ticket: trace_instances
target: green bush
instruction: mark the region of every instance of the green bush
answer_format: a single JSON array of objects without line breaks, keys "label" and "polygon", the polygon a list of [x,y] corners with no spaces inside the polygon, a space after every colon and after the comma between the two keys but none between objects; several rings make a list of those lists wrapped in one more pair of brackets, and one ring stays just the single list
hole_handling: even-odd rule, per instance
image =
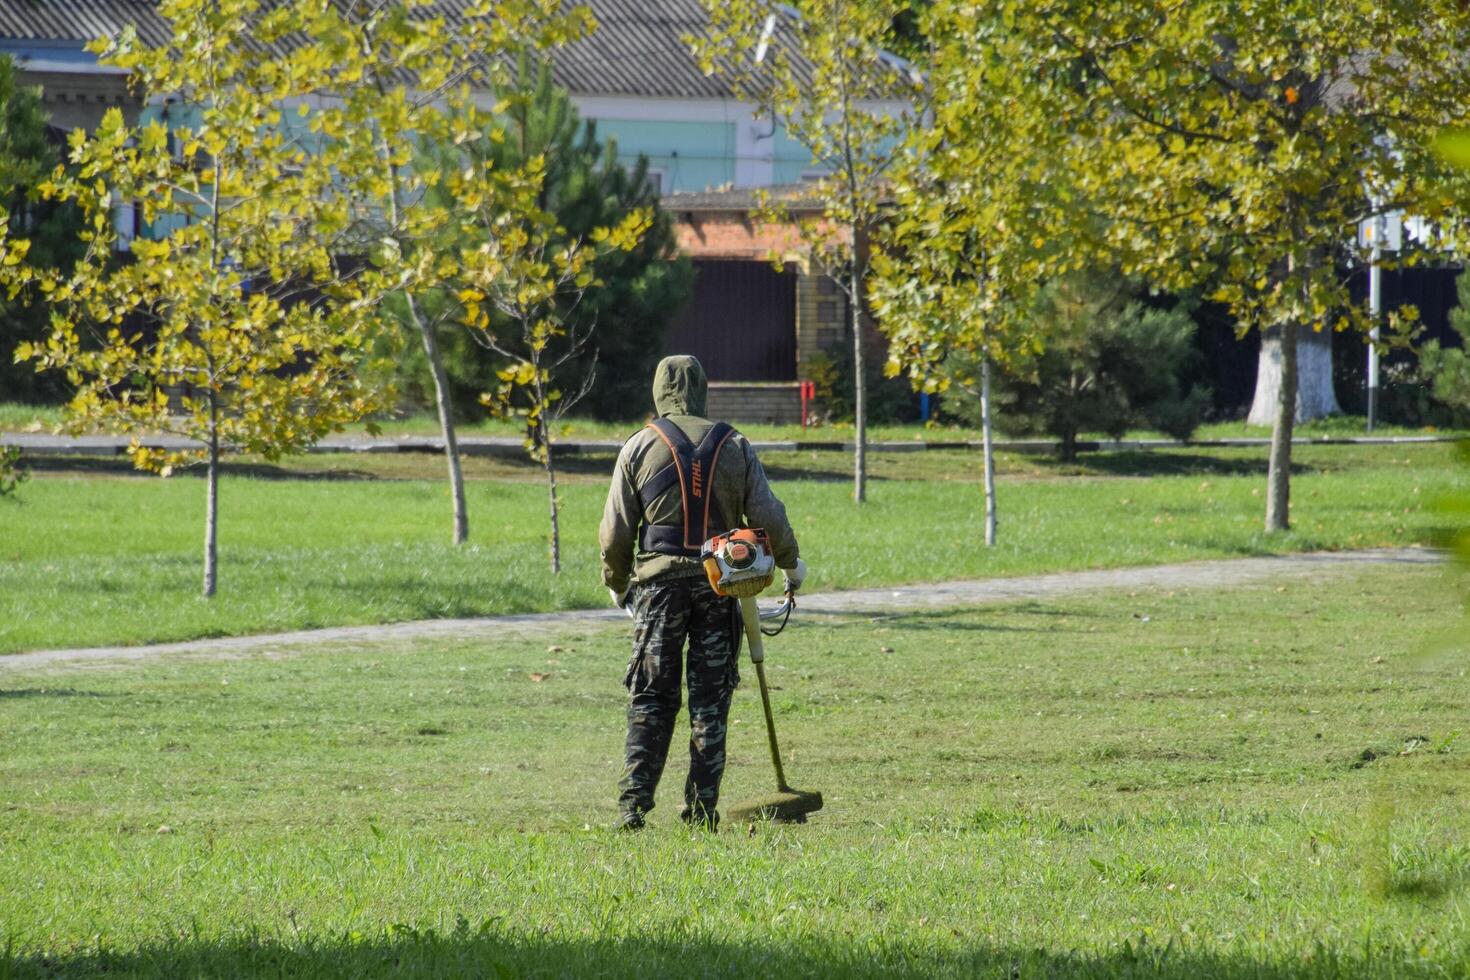
[{"label": "green bush", "polygon": [[19,486],[29,479],[29,471],[20,465],[20,449],[14,446],[0,445],[0,499],[14,496]]},{"label": "green bush", "polygon": [[[830,421],[849,424],[855,420],[854,354],[850,338],[839,342],[807,360],[805,367],[806,380],[814,381],[816,398],[824,404]],[[867,381],[867,420],[869,425],[889,425],[915,421],[918,417],[916,398],[907,379],[885,377],[883,371],[884,354],[870,350],[864,352]]]},{"label": "green bush", "polygon": [[[1419,351],[1419,375],[1426,382],[1434,399],[1446,409],[1445,417],[1433,419],[1436,423],[1448,425],[1463,423],[1470,414],[1470,349],[1470,291],[1470,268],[1456,278],[1458,305],[1449,312],[1449,325],[1461,337],[1462,347],[1443,347],[1438,341],[1432,340],[1425,343]],[[1426,406],[1423,414],[1428,418],[1431,414],[1430,407]]]},{"label": "green bush", "polygon": [[[1101,432],[1117,438],[1131,428],[1151,428],[1180,439],[1188,438],[1201,423],[1210,403],[1209,389],[1182,382],[1197,355],[1193,345],[1194,322],[1182,306],[1167,309],[1145,306],[1119,278],[1093,274],[1068,278],[1044,287],[1030,310],[1032,325],[1045,346],[1042,353],[1006,372],[995,371],[994,403],[998,425],[1007,432],[1048,434],[1057,437],[1062,458],[1074,458],[1079,432]],[[945,410],[972,424],[980,423],[980,404],[976,395],[953,388],[944,400]],[[956,359],[952,369],[973,376],[973,366]]]}]

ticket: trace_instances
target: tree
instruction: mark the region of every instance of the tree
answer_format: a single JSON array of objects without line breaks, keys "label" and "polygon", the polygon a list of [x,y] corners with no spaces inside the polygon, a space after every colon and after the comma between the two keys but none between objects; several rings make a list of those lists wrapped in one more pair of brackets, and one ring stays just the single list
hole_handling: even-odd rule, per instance
[{"label": "tree", "polygon": [[[228,449],[274,457],[300,448],[377,407],[358,371],[373,315],[372,304],[335,257],[330,232],[345,228],[346,213],[328,192],[334,176],[281,128],[280,98],[305,94],[322,54],[304,49],[275,58],[259,50],[303,26],[306,4],[261,10],[258,0],[170,0],[159,9],[172,28],[167,44],[149,48],[131,28],[92,46],[105,63],[127,69],[144,92],[168,94],[196,120],[189,130],[174,132],[161,119],[130,127],[114,108],[90,136],[78,130],[70,137],[69,168],[59,168],[38,188],[45,199],[75,205],[85,220],[85,252],[70,269],[33,268],[40,294],[52,305],[50,336],[42,343],[22,343],[16,356],[64,374],[78,389],[67,410],[70,427],[130,433],[134,465],[163,473],[202,460],[207,470],[202,592],[207,598],[216,592],[219,465]],[[132,241],[130,258],[118,255],[112,210],[121,202],[137,202],[153,231]],[[191,445],[167,449],[142,446],[139,435],[156,432],[186,437]]]},{"label": "tree", "polygon": [[[465,0],[447,6],[438,0],[348,0],[322,6],[310,26],[311,41],[332,61],[328,82],[339,97],[303,113],[320,140],[320,157],[338,173],[338,192],[353,204],[353,249],[372,260],[363,277],[373,290],[399,304],[411,332],[422,347],[432,377],[436,408],[444,444],[453,508],[452,541],[460,545],[468,539],[468,518],[450,388],[441,351],[441,330],[457,321],[459,310],[453,303],[438,311],[425,307],[426,296],[452,296],[456,264],[436,248],[447,233],[478,208],[483,187],[461,181],[466,195],[446,205],[444,196],[430,193],[450,176],[443,171],[413,167],[415,152],[424,140],[455,146],[504,129],[487,94],[509,89],[517,57],[578,38],[595,26],[588,10],[555,0]],[[501,205],[518,209],[507,217],[510,228],[536,210],[535,194],[544,162],[533,157],[520,173],[496,174]]]},{"label": "tree", "polygon": [[[658,208],[658,196],[642,156],[629,168],[618,157],[616,144],[599,142],[594,122],[582,122],[565,89],[554,84],[547,63],[536,68],[523,61],[512,89],[501,94],[505,107],[496,119],[500,138],[476,141],[476,149],[500,170],[515,171],[537,157],[545,166],[536,203],[555,218],[554,246],[588,241],[595,230],[614,227],[636,210],[650,216],[651,224],[633,249],[599,249],[592,271],[600,286],[559,299],[561,320],[578,332],[596,324],[597,369],[592,387],[579,406],[596,417],[620,420],[630,418],[647,398],[647,381],[660,353],[659,338],[692,289],[692,262],[678,251],[671,216]],[[453,404],[460,417],[479,402],[488,380],[505,364],[501,356],[465,331],[443,330],[441,347]],[[399,357],[397,375],[408,389],[432,391],[432,379],[425,359]],[[428,171],[450,168],[463,152],[463,146],[426,146],[416,165]],[[421,305],[430,319],[444,313],[439,299],[426,296]],[[436,205],[451,206],[442,186],[428,190]],[[580,357],[575,368],[585,373],[593,365]]]},{"label": "tree", "polygon": [[[1000,400],[1012,431],[1047,433],[1058,437],[1060,458],[1075,460],[1078,433],[1092,429],[1119,439],[1129,428],[1146,427],[1186,440],[1199,425],[1209,401],[1209,392],[1200,386],[1185,390],[1180,379],[1196,355],[1193,346],[1194,323],[1184,308],[1147,307],[1133,296],[1126,282],[1115,276],[1091,271],[1055,280],[1040,292],[1026,314],[1042,349],[1000,380]],[[947,400],[946,406],[964,418],[970,415],[969,406]]]},{"label": "tree", "polygon": [[[482,382],[480,402],[500,415],[523,418],[528,426],[527,451],[545,470],[548,488],[551,572],[561,572],[559,502],[551,425],[589,393],[596,375],[598,322],[594,315],[582,315],[578,306],[591,290],[602,285],[596,275],[597,265],[609,255],[635,250],[653,223],[651,212],[639,209],[624,213],[616,225],[591,228],[586,239],[572,237],[547,208],[555,204],[546,191],[547,166],[563,168],[576,161],[533,153],[531,118],[533,105],[546,100],[548,80],[543,71],[541,86],[518,88],[505,99],[511,130],[489,129],[451,144],[431,142],[419,168],[437,174],[428,190],[455,218],[429,246],[446,260],[439,274],[440,289],[427,295],[425,306],[453,316],[475,342],[499,357],[498,389],[487,393]],[[521,145],[509,165],[503,145],[517,139]]]},{"label": "tree", "polygon": [[1465,270],[1455,280],[1458,304],[1449,314],[1449,324],[1461,340],[1461,347],[1444,347],[1436,340],[1427,341],[1419,351],[1420,373],[1431,387],[1434,397],[1459,413],[1470,412],[1470,270]]},{"label": "tree", "polygon": [[1159,6],[1114,2],[1092,5],[1055,0],[1014,7],[1017,28],[1051,45],[1050,61],[1077,79],[1069,89],[1055,89],[1057,117],[1074,119],[1076,188],[1101,211],[1104,243],[1127,273],[1170,291],[1208,282],[1211,298],[1227,304],[1243,330],[1263,332],[1261,397],[1276,391],[1265,522],[1268,532],[1288,529],[1291,438],[1304,396],[1320,383],[1300,383],[1303,345],[1334,329],[1367,329],[1367,314],[1351,301],[1342,267],[1352,254],[1358,223],[1381,211],[1398,208],[1437,222],[1452,220],[1452,175],[1432,153],[1433,135],[1468,116],[1460,65],[1446,54],[1470,45],[1470,10],[1451,0],[1326,5],[1280,0]]},{"label": "tree", "polygon": [[[579,300],[598,283],[593,272],[600,254],[634,249],[651,221],[645,212],[630,213],[617,227],[594,229],[591,243],[559,243],[567,234],[548,213],[515,228],[503,228],[503,212],[487,194],[478,217],[486,228],[488,246],[461,251],[463,285],[456,295],[463,305],[462,320],[479,342],[502,357],[508,365],[497,372],[500,388],[482,396],[482,402],[501,414],[524,418],[528,426],[527,452],[542,464],[547,478],[550,528],[550,562],[553,575],[561,571],[559,520],[560,503],[554,462],[552,424],[580,401],[592,387],[596,372],[595,319],[574,318]],[[493,164],[481,157],[465,170],[483,173]]]},{"label": "tree", "polygon": [[[6,189],[2,205],[13,216],[18,232],[27,235],[29,261],[50,268],[64,268],[83,251],[79,235],[79,220],[75,207],[39,199],[37,187],[58,163],[57,154],[46,135],[47,120],[38,89],[19,87],[13,60],[0,54],[0,186]],[[49,330],[47,309],[42,303],[0,303],[0,399],[26,402],[59,400],[64,393],[63,379],[54,374],[40,376],[29,364],[13,364],[13,352],[18,343],[39,341]]]},{"label": "tree", "polygon": [[882,328],[890,339],[888,373],[907,373],[915,385],[929,392],[962,391],[978,401],[982,431],[986,545],[995,545],[998,523],[993,442],[992,384],[995,373],[1020,370],[1040,351],[1041,339],[1024,312],[1040,281],[1069,267],[1074,260],[1066,189],[1054,167],[1068,134],[1037,109],[1042,103],[1031,89],[1047,83],[1015,69],[1033,62],[1025,36],[1009,29],[995,8],[979,11],[973,4],[938,3],[926,12],[921,29],[931,38],[928,118],[910,133],[907,151],[893,169],[894,217],[881,232],[872,297]]},{"label": "tree", "polygon": [[[711,21],[707,32],[693,42],[704,69],[727,77],[738,94],[804,146],[826,174],[797,195],[821,204],[820,216],[794,221],[814,263],[844,289],[853,348],[855,442],[854,499],[861,503],[866,498],[866,446],[867,396],[864,312],[869,270],[868,239],[878,223],[887,199],[886,175],[902,150],[905,133],[921,112],[922,78],[888,51],[894,39],[895,20],[909,5],[889,0],[810,0],[796,16],[791,8],[769,3],[732,4],[703,0]],[[767,205],[769,219],[789,222],[797,200],[789,198]]]}]

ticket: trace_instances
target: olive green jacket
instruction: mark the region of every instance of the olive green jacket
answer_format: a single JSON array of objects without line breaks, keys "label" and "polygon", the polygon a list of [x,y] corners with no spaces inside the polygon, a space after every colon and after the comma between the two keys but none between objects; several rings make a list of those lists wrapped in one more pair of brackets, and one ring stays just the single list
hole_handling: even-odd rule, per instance
[{"label": "olive green jacket", "polygon": [[[619,454],[599,531],[604,585],[621,595],[631,582],[642,584],[658,578],[702,574],[701,562],[697,558],[664,555],[640,549],[639,529],[645,518],[638,490],[648,480],[671,463],[673,456],[661,437],[647,427],[630,437]],[[793,568],[799,555],[798,545],[783,504],[771,491],[765,472],[748,440],[737,432],[728,439],[718,457],[712,489],[722,514],[743,526],[766,529],[779,568]],[[676,425],[697,445],[715,423],[705,417],[708,384],[702,367],[693,356],[672,356],[661,361],[655,374],[653,393],[656,412]],[[677,484],[651,503],[646,516],[649,523],[683,525],[682,496]],[[711,535],[728,529],[710,528]]]}]

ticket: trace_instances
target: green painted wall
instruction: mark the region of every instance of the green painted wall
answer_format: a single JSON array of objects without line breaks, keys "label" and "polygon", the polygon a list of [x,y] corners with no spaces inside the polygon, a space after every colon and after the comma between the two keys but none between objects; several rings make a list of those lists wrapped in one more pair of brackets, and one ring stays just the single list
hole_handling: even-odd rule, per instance
[{"label": "green painted wall", "polygon": [[802,174],[818,170],[825,169],[814,162],[807,148],[790,136],[783,127],[778,126],[772,138],[774,142],[774,163],[773,184],[793,184],[802,182]]},{"label": "green painted wall", "polygon": [[[662,192],[700,191],[733,184],[737,178],[737,159],[740,152],[735,122],[709,121],[658,121],[614,118],[596,118],[596,129],[599,140],[616,142],[619,160],[631,167],[640,154],[647,155],[650,167],[662,172]],[[744,151],[762,155],[774,153],[774,166],[770,177],[778,184],[799,183],[804,175],[818,168],[812,163],[810,154],[781,127],[776,127],[772,137],[755,140],[753,148]],[[187,129],[198,112],[176,107],[170,111],[170,126]],[[287,129],[303,135],[308,122],[289,110],[283,116],[283,124]],[[165,218],[144,234],[165,235],[178,218]],[[160,106],[148,106],[141,111],[140,122],[146,123],[160,118]],[[752,148],[749,138],[744,146]]]},{"label": "green painted wall", "polygon": [[655,121],[598,118],[596,130],[600,141],[616,141],[620,160],[631,166],[640,153],[648,157],[650,168],[664,171],[663,192],[682,191],[700,191],[733,182],[735,178],[735,132],[733,123],[716,122]]}]

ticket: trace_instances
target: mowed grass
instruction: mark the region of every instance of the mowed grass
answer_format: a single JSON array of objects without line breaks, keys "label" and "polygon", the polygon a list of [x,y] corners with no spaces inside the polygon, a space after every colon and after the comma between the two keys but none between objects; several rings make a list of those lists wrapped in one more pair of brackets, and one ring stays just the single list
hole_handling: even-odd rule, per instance
[{"label": "mowed grass", "polygon": [[[475,460],[468,492],[472,543],[457,549],[448,544],[448,498],[435,456],[313,457],[296,464],[302,469],[248,468],[221,481],[220,593],[212,602],[198,598],[204,484],[194,475],[164,479],[97,472],[94,464],[61,461],[26,484],[17,501],[0,501],[0,651],[160,641],[337,625],[566,609],[604,605],[595,537],[611,459],[574,461],[563,491],[564,572],[553,577],[548,570],[546,496],[531,466]],[[1042,457],[1003,457],[1000,544],[988,550],[978,542],[983,508],[974,453],[933,453],[885,457],[865,506],[850,502],[846,455],[839,453],[773,453],[766,461],[794,520],[816,589],[838,589],[1306,550],[1440,543],[1451,519],[1437,501],[1470,485],[1449,444],[1405,447],[1301,447],[1294,487],[1294,532],[1274,537],[1261,533],[1264,451],[1232,450],[1097,454],[1067,465]]]},{"label": "mowed grass", "polygon": [[[1401,565],[1237,590],[1119,592],[953,612],[802,617],[768,646],[774,705],[792,782],[825,792],[827,807],[806,826],[690,835],[674,819],[684,771],[682,719],[650,829],[637,837],[610,832],[622,741],[626,629],[479,644],[357,648],[0,672],[0,977],[766,976],[1147,977],[1463,977],[1470,973],[1470,739],[1465,733],[1465,646],[1444,631],[1460,614],[1440,568]],[[757,695],[748,676],[735,698],[725,804],[771,787]]]}]

